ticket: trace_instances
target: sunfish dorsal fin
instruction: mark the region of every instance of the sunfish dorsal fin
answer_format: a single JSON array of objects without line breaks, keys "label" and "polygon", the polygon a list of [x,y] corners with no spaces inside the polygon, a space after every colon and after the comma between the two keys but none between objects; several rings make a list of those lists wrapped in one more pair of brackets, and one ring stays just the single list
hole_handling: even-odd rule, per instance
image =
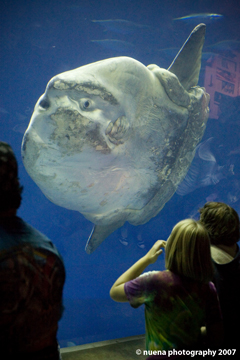
[{"label": "sunfish dorsal fin", "polygon": [[206,28],[206,24],[200,24],[196,26],[174,59],[168,70],[176,75],[184,88],[188,90],[192,87],[197,85],[201,66],[202,48],[204,43]]}]

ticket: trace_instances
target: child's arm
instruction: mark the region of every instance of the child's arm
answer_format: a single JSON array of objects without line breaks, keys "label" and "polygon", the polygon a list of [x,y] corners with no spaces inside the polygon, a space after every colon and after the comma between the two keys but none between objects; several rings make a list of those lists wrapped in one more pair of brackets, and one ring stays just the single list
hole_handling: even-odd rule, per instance
[{"label": "child's arm", "polygon": [[124,289],[124,285],[125,283],[138,277],[145,269],[148,265],[155,263],[158,257],[162,252],[162,248],[164,248],[166,244],[166,241],[160,240],[158,240],[149,251],[146,255],[141,258],[132,266],[125,272],[119,277],[113,285],[110,291],[110,295],[113,300],[119,302],[127,302],[128,300],[125,293]]}]

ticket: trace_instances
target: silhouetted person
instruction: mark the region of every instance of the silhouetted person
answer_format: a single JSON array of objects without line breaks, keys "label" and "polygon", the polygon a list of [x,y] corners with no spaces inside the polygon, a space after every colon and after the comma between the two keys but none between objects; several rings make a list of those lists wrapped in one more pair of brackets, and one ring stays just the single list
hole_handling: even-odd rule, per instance
[{"label": "silhouetted person", "polygon": [[16,214],[21,202],[22,188],[19,183],[17,162],[11,147],[6,143],[0,141],[0,351],[2,359],[47,360],[56,360],[60,359],[59,349],[56,336],[57,336],[58,322],[61,317],[63,308],[62,303],[62,293],[65,280],[65,271],[63,262],[56,248],[48,238],[22,220]]},{"label": "silhouetted person", "polygon": [[240,348],[240,336],[237,328],[240,321],[240,313],[239,309],[240,299],[240,251],[237,243],[240,237],[239,228],[239,217],[236,211],[227,204],[219,202],[208,202],[199,210],[200,214],[200,220],[204,225],[208,231],[211,243],[211,254],[215,270],[214,277],[214,282],[218,292],[223,318],[225,339],[224,348]]}]

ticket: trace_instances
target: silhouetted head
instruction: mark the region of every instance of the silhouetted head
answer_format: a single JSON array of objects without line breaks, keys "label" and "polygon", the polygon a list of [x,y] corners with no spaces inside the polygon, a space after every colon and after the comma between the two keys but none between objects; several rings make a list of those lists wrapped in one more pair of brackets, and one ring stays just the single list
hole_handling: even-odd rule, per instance
[{"label": "silhouetted head", "polygon": [[0,214],[12,209],[18,209],[21,203],[21,198],[22,188],[19,183],[18,174],[18,164],[11,146],[4,142],[0,142]]},{"label": "silhouetted head", "polygon": [[205,228],[202,224],[192,219],[188,219],[181,221],[175,225],[167,241],[166,247],[165,264],[167,269],[181,276],[181,275],[194,280],[202,282],[209,282],[213,276],[213,269],[210,251],[210,241],[207,230]]},{"label": "silhouetted head", "polygon": [[200,219],[201,223],[205,226],[208,231],[211,243],[214,245],[220,245],[231,246],[238,242],[240,235],[239,221],[239,217],[237,213],[233,208],[228,205],[224,203],[218,202],[208,202],[199,210],[200,214]]}]

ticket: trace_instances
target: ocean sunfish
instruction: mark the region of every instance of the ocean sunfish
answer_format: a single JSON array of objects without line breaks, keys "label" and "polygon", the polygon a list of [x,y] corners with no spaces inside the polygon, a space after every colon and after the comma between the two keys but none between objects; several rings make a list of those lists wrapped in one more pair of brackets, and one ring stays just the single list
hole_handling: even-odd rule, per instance
[{"label": "ocean sunfish", "polygon": [[123,225],[126,221],[134,225],[144,224],[159,213],[165,204],[174,194],[179,184],[183,179],[193,159],[196,147],[203,135],[208,117],[209,96],[203,88],[197,86],[201,64],[201,57],[206,25],[200,24],[192,32],[170,66],[167,70],[154,65],[146,66],[133,58],[125,57],[110,58],[83,66],[57,75],[50,80],[43,95],[38,100],[22,142],[22,157],[26,170],[48,199],[54,203],[65,208],[79,211],[87,219],[95,224],[86,246],[87,253],[91,253],[115,230]]}]

